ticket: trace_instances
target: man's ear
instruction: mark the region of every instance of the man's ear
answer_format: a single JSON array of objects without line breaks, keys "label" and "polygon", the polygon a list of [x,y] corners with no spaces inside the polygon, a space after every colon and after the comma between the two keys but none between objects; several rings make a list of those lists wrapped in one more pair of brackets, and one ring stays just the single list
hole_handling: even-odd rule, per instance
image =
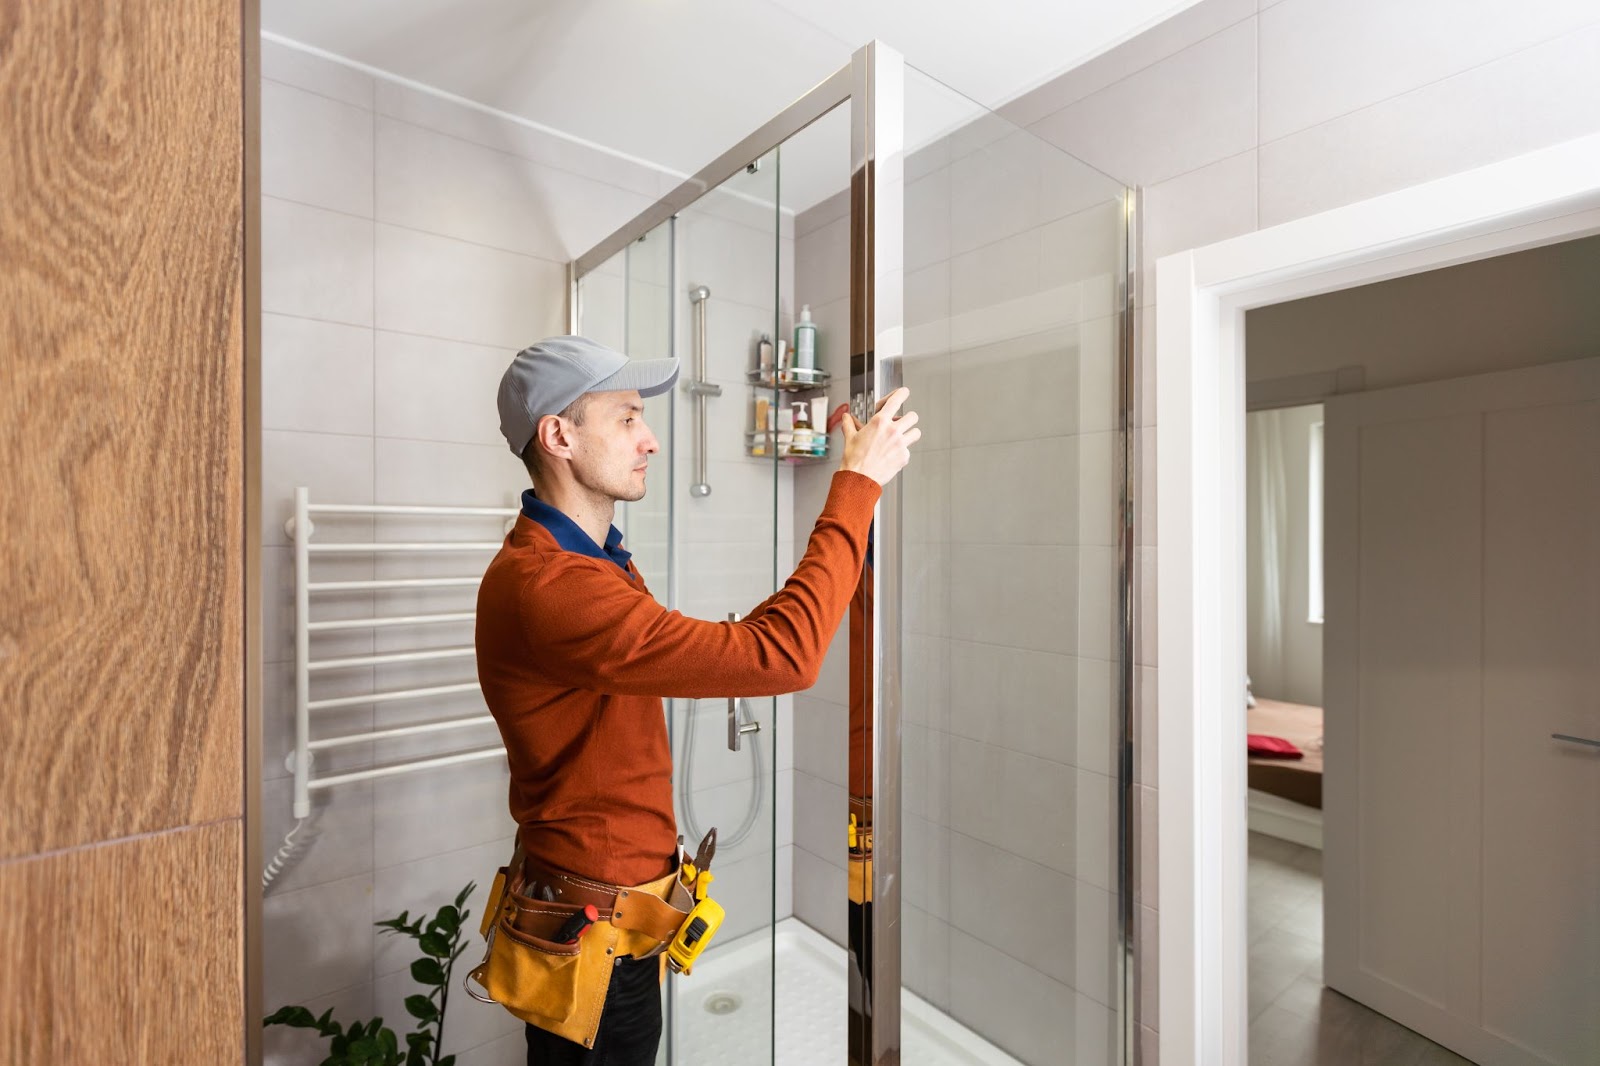
[{"label": "man's ear", "polygon": [[536,429],[537,439],[547,453],[560,458],[572,459],[573,445],[568,424],[560,416],[548,415],[541,419]]}]

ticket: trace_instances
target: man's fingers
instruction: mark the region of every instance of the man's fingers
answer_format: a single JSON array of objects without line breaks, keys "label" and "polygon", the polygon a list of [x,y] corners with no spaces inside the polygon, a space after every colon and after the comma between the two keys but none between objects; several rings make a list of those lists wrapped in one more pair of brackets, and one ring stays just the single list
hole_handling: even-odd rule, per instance
[{"label": "man's fingers", "polygon": [[916,425],[919,420],[919,415],[915,412],[907,412],[895,420],[895,425],[902,430],[907,430]]},{"label": "man's fingers", "polygon": [[843,434],[843,440],[847,447],[851,441],[859,430],[859,428],[853,416],[846,412],[842,417],[839,423],[839,427]]},{"label": "man's fingers", "polygon": [[893,419],[909,397],[909,389],[905,387],[899,387],[892,392],[880,402],[875,417],[885,417],[889,419]]}]

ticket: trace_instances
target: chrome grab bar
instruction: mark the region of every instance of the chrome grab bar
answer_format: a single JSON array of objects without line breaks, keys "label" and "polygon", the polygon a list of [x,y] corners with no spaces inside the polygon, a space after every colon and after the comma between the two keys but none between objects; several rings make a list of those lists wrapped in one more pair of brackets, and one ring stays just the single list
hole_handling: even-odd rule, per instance
[{"label": "chrome grab bar", "polygon": [[721,396],[722,386],[707,382],[707,341],[706,304],[710,295],[708,287],[701,285],[691,289],[689,297],[694,309],[695,329],[696,377],[683,383],[684,390],[696,400],[696,418],[698,449],[696,461],[697,479],[690,487],[691,496],[702,499],[712,492],[707,479],[707,421],[706,402],[708,398]]},{"label": "chrome grab bar", "polygon": [[[753,719],[741,725],[738,720],[738,708],[742,701],[737,697],[729,696],[728,701],[728,746],[730,751],[739,752],[742,748],[742,735],[759,732],[761,724]],[[741,618],[741,614],[731,611],[727,619],[731,622],[738,622]],[[751,717],[747,710],[746,717]]]},{"label": "chrome grab bar", "polygon": [[1600,740],[1587,738],[1564,734],[1554,733],[1550,735],[1554,739],[1572,743],[1600,748]]}]

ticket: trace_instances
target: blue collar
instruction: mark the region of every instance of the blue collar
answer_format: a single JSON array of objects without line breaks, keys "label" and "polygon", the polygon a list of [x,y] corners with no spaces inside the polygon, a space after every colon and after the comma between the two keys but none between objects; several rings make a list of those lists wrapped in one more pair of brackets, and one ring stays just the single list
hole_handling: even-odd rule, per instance
[{"label": "blue collar", "polygon": [[591,537],[566,514],[538,499],[530,488],[522,493],[522,513],[530,519],[542,525],[553,537],[563,550],[614,562],[632,579],[627,569],[632,554],[621,547],[622,534],[614,525],[610,527],[603,548],[595,543]]}]

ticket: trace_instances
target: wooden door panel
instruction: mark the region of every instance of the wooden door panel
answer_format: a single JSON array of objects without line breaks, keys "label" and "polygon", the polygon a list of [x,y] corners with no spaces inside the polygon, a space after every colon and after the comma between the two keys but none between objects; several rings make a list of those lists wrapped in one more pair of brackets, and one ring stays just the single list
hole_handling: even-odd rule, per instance
[{"label": "wooden door panel", "polygon": [[34,0],[0,5],[0,408],[0,463],[8,478],[0,520],[0,744],[10,769],[0,777],[0,859],[242,814],[242,89],[239,3],[222,0]]}]

